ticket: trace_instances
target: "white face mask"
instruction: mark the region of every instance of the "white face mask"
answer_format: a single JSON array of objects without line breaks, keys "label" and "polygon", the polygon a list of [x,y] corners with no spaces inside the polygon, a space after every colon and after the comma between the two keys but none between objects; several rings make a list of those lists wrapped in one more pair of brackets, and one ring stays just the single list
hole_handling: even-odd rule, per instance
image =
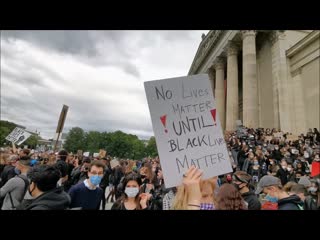
[{"label": "white face mask", "polygon": [[288,167],[287,170],[290,171],[291,171],[292,168]]},{"label": "white face mask", "polygon": [[309,192],[314,193],[318,190],[317,189],[316,187],[309,187],[308,190]]},{"label": "white face mask", "polygon": [[133,198],[136,197],[139,192],[139,188],[137,187],[126,187],[125,189],[125,193],[129,198]]},{"label": "white face mask", "polygon": [[286,166],[282,166],[282,169],[286,170],[288,168]]}]

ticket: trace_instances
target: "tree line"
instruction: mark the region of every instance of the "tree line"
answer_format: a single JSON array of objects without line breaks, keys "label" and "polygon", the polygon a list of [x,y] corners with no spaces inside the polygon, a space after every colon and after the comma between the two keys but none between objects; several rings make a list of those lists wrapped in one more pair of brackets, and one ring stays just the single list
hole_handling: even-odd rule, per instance
[{"label": "tree line", "polygon": [[[78,150],[83,150],[83,152],[88,152],[92,153],[99,152],[100,148],[107,151],[108,155],[120,158],[126,158],[138,160],[148,156],[153,157],[158,156],[155,139],[153,136],[148,140],[141,140],[135,135],[125,133],[121,131],[109,132],[104,132],[92,131],[86,132],[79,127],[73,127],[68,133],[63,148],[70,152],[77,153]],[[0,120],[0,146],[8,146],[12,144],[5,139],[15,127],[19,126],[12,122]],[[38,142],[41,138],[39,135],[32,134],[22,145],[28,145],[29,148],[36,149]]]},{"label": "tree line", "polygon": [[155,139],[156,138],[152,137],[147,141],[141,140],[135,135],[125,133],[121,131],[109,132],[104,132],[92,131],[86,132],[79,127],[74,127],[69,131],[64,144],[63,148],[70,152],[77,153],[78,150],[82,150],[85,152],[95,153],[94,152],[98,153],[101,148],[107,151],[108,155],[120,158],[133,159],[137,160],[148,156],[153,157],[158,156]]}]

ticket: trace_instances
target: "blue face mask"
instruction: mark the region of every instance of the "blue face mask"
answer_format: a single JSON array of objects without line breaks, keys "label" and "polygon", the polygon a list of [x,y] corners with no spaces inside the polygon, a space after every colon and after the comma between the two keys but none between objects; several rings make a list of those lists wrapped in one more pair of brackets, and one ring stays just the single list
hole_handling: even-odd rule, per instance
[{"label": "blue face mask", "polygon": [[15,171],[16,175],[20,175],[21,173],[21,172],[16,166],[14,170],[14,173]]},{"label": "blue face mask", "polygon": [[273,197],[268,194],[267,194],[265,198],[266,200],[273,203],[277,203],[278,202],[278,198],[277,197]]},{"label": "blue face mask", "polygon": [[103,178],[97,175],[94,175],[90,177],[90,181],[93,185],[98,186],[100,183],[102,179]]}]

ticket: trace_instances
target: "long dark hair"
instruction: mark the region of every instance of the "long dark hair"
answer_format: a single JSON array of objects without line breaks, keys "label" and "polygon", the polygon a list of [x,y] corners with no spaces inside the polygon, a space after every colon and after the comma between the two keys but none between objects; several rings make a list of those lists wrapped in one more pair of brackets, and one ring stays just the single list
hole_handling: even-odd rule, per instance
[{"label": "long dark hair", "polygon": [[246,206],[245,202],[240,193],[235,187],[234,185],[228,183],[224,183],[220,188],[217,197],[217,209],[220,210],[247,210],[247,206]]},{"label": "long dark hair", "polygon": [[140,199],[139,195],[140,191],[140,187],[142,183],[140,175],[134,172],[127,174],[124,178],[122,184],[123,184],[122,187],[121,191],[122,193],[118,200],[117,200],[120,204],[124,204],[128,197],[125,193],[125,189],[128,182],[131,181],[136,181],[139,186],[139,192],[135,198],[136,208],[138,210],[142,209],[141,208],[140,203]]}]

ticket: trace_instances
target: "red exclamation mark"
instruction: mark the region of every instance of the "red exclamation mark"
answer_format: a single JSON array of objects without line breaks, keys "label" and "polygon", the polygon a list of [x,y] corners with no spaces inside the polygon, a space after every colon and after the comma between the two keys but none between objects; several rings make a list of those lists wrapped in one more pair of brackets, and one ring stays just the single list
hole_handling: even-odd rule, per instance
[{"label": "red exclamation mark", "polygon": [[[160,117],[160,119],[164,127],[166,127],[166,115],[164,115]],[[169,132],[167,131],[169,130],[165,129],[165,133]]]},{"label": "red exclamation mark", "polygon": [[213,118],[214,122],[214,126],[216,126],[216,109],[209,110],[211,111],[211,114]]}]

